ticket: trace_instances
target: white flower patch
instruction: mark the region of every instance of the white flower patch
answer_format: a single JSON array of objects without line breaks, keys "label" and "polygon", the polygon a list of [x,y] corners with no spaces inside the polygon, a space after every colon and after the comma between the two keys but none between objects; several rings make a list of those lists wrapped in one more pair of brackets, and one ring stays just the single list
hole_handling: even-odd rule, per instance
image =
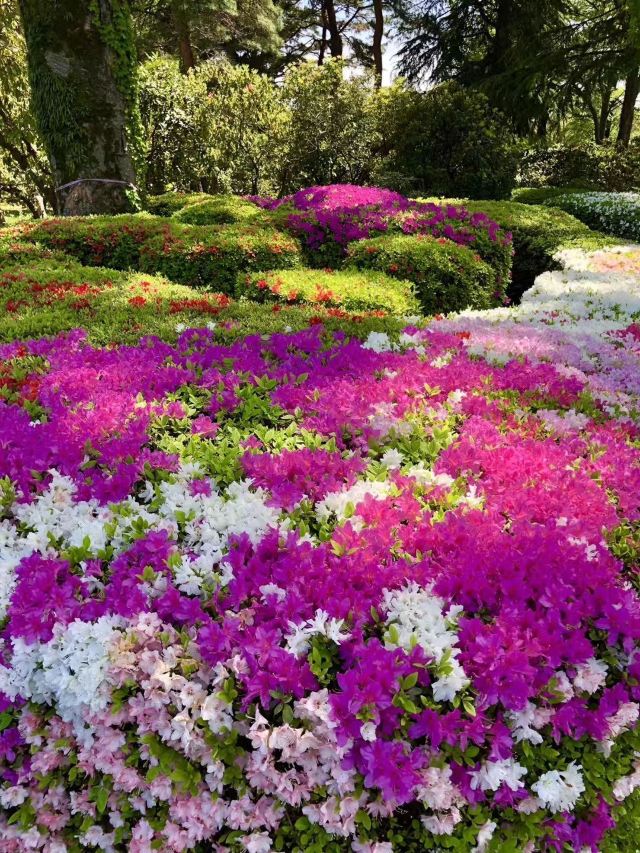
[{"label": "white flower patch", "polygon": [[382,606],[386,613],[386,622],[391,630],[386,633],[387,648],[400,647],[410,651],[415,645],[420,645],[428,657],[433,658],[438,665],[447,653],[449,672],[440,676],[432,685],[435,701],[449,701],[470,682],[456,658],[460,651],[455,648],[458,638],[452,627],[463,608],[454,604],[445,612],[445,601],[432,593],[430,587],[423,588],[413,581],[402,588],[397,590],[384,589]]},{"label": "white flower patch", "polygon": [[640,787],[640,759],[634,763],[634,769],[632,773],[617,780],[613,787],[613,794],[616,799],[621,802],[633,793],[636,789]]},{"label": "white flower patch", "polygon": [[510,758],[493,762],[487,761],[481,767],[470,774],[471,780],[470,784],[473,790],[492,791],[497,791],[503,783],[514,792],[524,787],[523,777],[527,775],[527,770],[514,759]]},{"label": "white flower patch", "polygon": [[359,503],[369,496],[377,500],[382,500],[388,496],[392,488],[390,484],[386,482],[359,480],[351,487],[344,490],[330,493],[321,501],[317,503],[315,509],[317,518],[322,521],[328,520],[333,513],[340,522],[347,518],[349,509],[355,509]]},{"label": "white flower patch", "polygon": [[590,694],[593,694],[605,684],[608,668],[607,664],[594,658],[591,658],[584,663],[576,666],[576,674],[573,680],[573,689]]},{"label": "white flower patch", "polygon": [[349,639],[350,635],[347,631],[343,632],[344,620],[330,617],[325,610],[317,609],[314,618],[299,624],[289,621],[290,632],[285,636],[287,651],[297,657],[307,653],[310,648],[310,639],[314,636],[323,636],[339,645]]},{"label": "white flower patch", "polygon": [[394,348],[387,333],[383,332],[376,332],[372,331],[369,334],[365,342],[362,344],[363,348],[372,350],[379,353],[390,351]]},{"label": "white flower patch", "polygon": [[108,704],[110,692],[106,677],[111,651],[121,637],[122,618],[105,616],[94,622],[75,621],[66,626],[59,623],[54,626],[54,636],[49,642],[28,644],[20,638],[13,639],[13,652],[10,659],[10,668],[0,668],[0,690],[13,699],[18,696],[55,707],[61,718],[82,728],[83,713],[103,710]]},{"label": "white flower patch", "polygon": [[498,824],[492,821],[487,821],[480,829],[477,838],[477,844],[475,848],[473,848],[473,853],[484,853],[487,849],[492,839]]},{"label": "white flower patch", "polygon": [[532,703],[528,701],[523,711],[506,713],[507,719],[511,726],[514,739],[517,742],[527,741],[535,745],[543,744],[543,738],[538,730],[548,724],[556,712],[552,709],[544,709],[538,708]]},{"label": "white flower patch", "polygon": [[553,813],[564,811],[572,811],[581,794],[586,790],[581,770],[581,766],[572,761],[564,771],[552,770],[545,773],[531,786],[532,790],[546,807]]},{"label": "white flower patch", "polygon": [[380,459],[381,463],[390,470],[396,470],[400,468],[404,460],[403,454],[395,448],[388,448]]}]

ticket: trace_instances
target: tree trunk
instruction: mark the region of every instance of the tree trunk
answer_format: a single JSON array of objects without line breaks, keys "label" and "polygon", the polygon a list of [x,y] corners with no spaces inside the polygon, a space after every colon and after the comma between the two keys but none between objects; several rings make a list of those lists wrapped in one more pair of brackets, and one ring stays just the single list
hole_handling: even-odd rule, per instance
[{"label": "tree trunk", "polygon": [[372,51],[373,55],[376,87],[380,88],[382,84],[383,66],[383,59],[382,46],[384,31],[384,22],[383,5],[382,0],[373,0],[374,16],[374,25]]},{"label": "tree trunk", "polygon": [[635,107],[638,96],[640,93],[640,70],[636,67],[628,76],[626,80],[624,97],[622,105],[617,140],[617,144],[627,147],[630,142],[635,114]]},{"label": "tree trunk", "polygon": [[178,40],[178,44],[180,59],[180,68],[182,73],[185,74],[191,69],[195,67],[196,63],[191,38],[191,33],[188,19],[178,2],[173,0],[171,7],[171,12]]},{"label": "tree trunk", "polygon": [[329,33],[329,46],[332,58],[341,58],[343,54],[343,43],[339,28],[335,9],[334,0],[323,0],[323,7],[325,11],[328,31]]},{"label": "tree trunk", "polygon": [[597,137],[596,141],[598,144],[602,144],[607,140],[609,133],[609,118],[611,103],[612,89],[601,89],[601,103],[598,121]]},{"label": "tree trunk", "polygon": [[[130,190],[136,181],[129,140],[135,136],[134,123],[137,108],[134,69],[135,56],[128,7],[123,0],[56,0],[20,0],[20,8],[27,45],[32,105],[47,152],[57,187],[72,184],[58,192],[58,209],[65,215],[123,212],[132,209]],[[118,46],[117,52],[111,48],[112,43]]]},{"label": "tree trunk", "polygon": [[322,22],[321,38],[318,61],[318,65],[321,66],[324,64],[324,60],[326,52],[327,42],[327,34],[326,15],[323,3],[321,18]]}]

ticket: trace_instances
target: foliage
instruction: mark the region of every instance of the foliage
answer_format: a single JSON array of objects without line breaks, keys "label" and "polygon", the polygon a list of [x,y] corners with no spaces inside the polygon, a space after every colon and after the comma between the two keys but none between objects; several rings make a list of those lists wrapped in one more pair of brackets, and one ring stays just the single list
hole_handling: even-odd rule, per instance
[{"label": "foliage", "polygon": [[634,143],[626,149],[616,146],[600,146],[586,144],[578,146],[553,146],[548,148],[534,149],[525,154],[520,165],[519,181],[525,187],[571,187],[597,189],[612,191],[625,191],[640,186],[640,144]]},{"label": "foliage", "polygon": [[147,211],[153,215],[170,217],[177,213],[187,206],[210,200],[212,195],[205,193],[195,193],[175,192],[171,191],[157,195],[151,195],[146,198],[145,207]]},{"label": "foliage", "polygon": [[205,197],[201,200],[190,203],[173,214],[173,218],[179,222],[196,225],[205,225],[268,222],[270,218],[264,214],[260,208],[250,202],[233,195]]},{"label": "foliage", "polygon": [[620,193],[592,192],[570,193],[555,197],[544,204],[551,204],[573,215],[590,227],[614,236],[638,242],[640,241],[640,194],[633,192]]},{"label": "foliage", "polygon": [[282,161],[282,170],[279,189],[281,195],[307,186],[337,183],[366,183],[370,173],[377,138],[376,123],[372,107],[373,81],[369,75],[362,74],[346,77],[344,62],[332,60],[319,67],[310,63],[303,63],[289,70],[284,81],[283,98],[290,115]]},{"label": "foliage", "polygon": [[396,86],[379,96],[378,122],[385,141],[384,155],[375,175],[387,185],[403,190],[436,195],[481,198],[506,198],[514,186],[519,153],[512,134],[506,129],[504,118],[489,107],[488,99],[480,93],[467,90],[454,83],[447,83],[423,93]]},{"label": "foliage", "polygon": [[419,309],[411,284],[381,273],[348,269],[335,271],[301,269],[297,270],[256,273],[240,278],[237,291],[258,302],[269,301],[292,304],[300,302],[339,308],[351,312],[372,312],[401,315],[414,314]]},{"label": "foliage", "polygon": [[252,52],[273,57],[281,46],[280,32],[282,12],[279,5],[269,0],[179,0],[132,0],[131,4],[135,22],[139,52],[145,58],[155,53],[162,52],[181,59],[183,71],[187,71],[195,64],[212,56],[228,54],[240,58]]},{"label": "foliage", "polygon": [[30,108],[26,59],[26,48],[21,28],[17,2],[8,0],[0,11],[0,200],[17,203],[26,208],[35,216],[42,216],[46,205],[52,210],[54,205],[53,180],[48,162],[42,146]]},{"label": "foliage", "polygon": [[389,235],[356,242],[349,246],[347,264],[362,269],[374,269],[400,279],[405,279],[414,282],[416,295],[425,314],[430,314],[461,310],[468,307],[485,308],[495,304],[500,298],[500,293],[496,294],[495,276],[490,266],[469,248],[457,245],[446,239],[427,236],[393,236]]},{"label": "foliage", "polygon": [[242,193],[272,191],[277,187],[287,115],[281,104],[279,90],[268,78],[244,66],[234,67],[220,60],[203,63],[186,75],[180,73],[177,61],[157,55],[143,63],[140,70],[141,106],[147,144],[148,189],[153,193],[161,193],[168,189]]}]

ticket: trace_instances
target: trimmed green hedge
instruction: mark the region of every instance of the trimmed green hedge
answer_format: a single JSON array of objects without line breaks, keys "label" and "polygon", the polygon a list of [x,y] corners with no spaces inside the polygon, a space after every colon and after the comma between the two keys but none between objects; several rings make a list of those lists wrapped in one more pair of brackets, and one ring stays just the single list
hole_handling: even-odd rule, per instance
[{"label": "trimmed green hedge", "polygon": [[191,193],[167,192],[160,195],[148,196],[145,207],[148,212],[154,215],[167,217],[172,216],[187,206],[208,200],[212,198],[209,194],[203,193]]},{"label": "trimmed green hedge", "polygon": [[546,271],[560,268],[553,255],[563,248],[580,247],[588,250],[605,247],[615,242],[605,235],[593,231],[573,216],[561,210],[550,207],[512,202],[478,201],[465,203],[468,210],[484,212],[512,233],[515,252],[513,261],[512,280],[507,290],[508,297],[514,302],[519,302],[525,290],[532,286],[536,277]]},{"label": "trimmed green hedge", "polygon": [[242,294],[255,301],[274,301],[292,304],[297,303],[318,304],[356,312],[381,311],[395,315],[412,314],[419,310],[419,304],[413,292],[413,285],[408,281],[403,281],[380,272],[367,270],[347,269],[339,271],[300,269],[254,273],[239,277],[237,293]]},{"label": "trimmed green hedge", "polygon": [[469,248],[455,244],[448,240],[426,236],[405,236],[387,235],[350,244],[346,264],[361,269],[374,269],[400,279],[414,282],[416,295],[424,312],[428,314],[457,311],[470,307],[478,309],[488,308],[496,304],[495,271]]},{"label": "trimmed green hedge", "polygon": [[555,187],[523,187],[512,190],[512,200],[520,203],[536,205],[542,204],[569,193],[575,193],[590,192],[590,190],[583,188]]},{"label": "trimmed green hedge", "polygon": [[300,245],[292,236],[267,226],[232,225],[212,226],[191,226],[158,217],[141,214],[124,216],[51,219],[35,225],[25,226],[21,231],[22,238],[71,255],[87,265],[106,266],[122,270],[133,269],[150,273],[162,273],[177,282],[197,286],[208,286],[225,293],[233,293],[238,273],[254,270],[299,267],[301,259]]},{"label": "trimmed green hedge", "polygon": [[370,331],[400,331],[403,321],[389,316],[358,316],[332,311],[323,305],[260,305],[249,301],[235,302],[220,294],[172,283],[161,277],[101,268],[86,267],[73,259],[58,254],[38,257],[17,245],[14,251],[0,252],[0,342],[54,335],[79,328],[85,329],[89,339],[95,346],[115,343],[134,344],[147,335],[155,335],[169,342],[175,340],[183,327],[199,327],[215,324],[216,339],[226,342],[247,334],[266,334],[306,328],[310,323],[321,322],[330,330],[342,330],[349,335],[366,338]]},{"label": "trimmed green hedge", "polygon": [[269,223],[268,214],[256,205],[237,196],[227,195],[229,196],[214,196],[193,204],[189,204],[174,214],[172,218],[179,222],[196,225],[238,224],[249,223]]}]

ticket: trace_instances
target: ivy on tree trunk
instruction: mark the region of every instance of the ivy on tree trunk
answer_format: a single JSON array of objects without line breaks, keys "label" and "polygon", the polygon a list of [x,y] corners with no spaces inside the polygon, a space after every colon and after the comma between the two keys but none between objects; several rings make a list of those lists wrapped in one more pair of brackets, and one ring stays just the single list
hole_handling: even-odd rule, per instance
[{"label": "ivy on tree trunk", "polygon": [[135,53],[129,8],[126,0],[20,0],[20,8],[27,45],[32,105],[47,152],[57,186],[82,181],[58,193],[58,209],[65,215],[121,212],[133,209],[132,188],[136,181],[134,162],[140,137],[135,78]]}]

